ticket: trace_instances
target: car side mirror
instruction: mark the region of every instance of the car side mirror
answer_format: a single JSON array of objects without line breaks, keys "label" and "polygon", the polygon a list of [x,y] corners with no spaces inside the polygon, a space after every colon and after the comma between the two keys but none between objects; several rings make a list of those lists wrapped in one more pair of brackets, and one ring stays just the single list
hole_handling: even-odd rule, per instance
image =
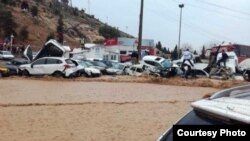
[{"label": "car side mirror", "polygon": [[31,68],[33,68],[34,64],[31,64]]}]

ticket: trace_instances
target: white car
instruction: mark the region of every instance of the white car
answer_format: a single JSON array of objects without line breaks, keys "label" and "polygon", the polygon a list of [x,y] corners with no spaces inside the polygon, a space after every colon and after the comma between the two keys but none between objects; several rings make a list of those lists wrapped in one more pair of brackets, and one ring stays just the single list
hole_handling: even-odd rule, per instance
[{"label": "white car", "polygon": [[112,67],[111,67],[107,69],[106,68],[107,74],[114,75],[122,75],[126,72],[125,71],[126,66],[122,64],[118,63],[112,63]]},{"label": "white car", "polygon": [[149,55],[144,57],[143,58],[143,64],[152,68],[153,67],[169,68],[174,67],[178,67],[178,66],[174,64],[169,60],[166,59],[162,57]]},{"label": "white car", "polygon": [[64,77],[69,77],[74,76],[77,70],[76,66],[75,65],[72,61],[73,60],[61,57],[45,57],[38,59],[33,62],[32,63],[19,66],[19,68],[21,71],[22,75],[27,75],[25,76],[32,75],[51,75],[57,77],[63,76]]},{"label": "white car", "polygon": [[73,60],[77,63],[78,75],[80,72],[80,75],[84,74],[88,77],[93,77],[98,76],[96,77],[101,76],[101,72],[100,70],[90,66],[92,66],[92,64],[86,61],[78,60]]},{"label": "white car", "polygon": [[0,59],[13,59],[14,57],[14,56],[11,52],[7,51],[0,51]]},{"label": "white car", "polygon": [[128,68],[125,69],[125,74],[133,76],[142,76],[142,75],[144,71],[143,67],[145,66],[141,64],[136,64],[138,65],[133,65]]}]

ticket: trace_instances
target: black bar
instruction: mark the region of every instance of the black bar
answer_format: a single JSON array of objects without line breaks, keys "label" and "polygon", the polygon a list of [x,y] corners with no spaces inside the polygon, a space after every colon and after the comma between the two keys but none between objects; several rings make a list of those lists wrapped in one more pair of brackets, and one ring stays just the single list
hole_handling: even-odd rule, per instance
[{"label": "black bar", "polygon": [[227,140],[231,139],[239,141],[249,141],[250,139],[250,126],[248,125],[174,125],[173,128],[173,140],[176,141],[198,140],[205,141],[220,141]]}]

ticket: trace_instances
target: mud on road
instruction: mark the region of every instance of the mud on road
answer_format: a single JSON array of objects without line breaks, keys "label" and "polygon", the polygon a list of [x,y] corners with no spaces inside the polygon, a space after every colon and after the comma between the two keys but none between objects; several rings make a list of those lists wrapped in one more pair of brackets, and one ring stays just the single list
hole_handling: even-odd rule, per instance
[{"label": "mud on road", "polygon": [[51,141],[93,141],[97,140],[110,141],[150,141],[155,140],[169,127],[179,118],[189,110],[191,109],[190,104],[191,102],[202,98],[204,95],[218,91],[218,88],[212,88],[162,85],[143,83],[119,82],[114,83],[106,82],[91,82],[75,80],[65,81],[49,79],[44,80],[22,79],[11,78],[9,79],[4,79],[0,81],[0,137],[6,141],[11,141],[15,140],[24,141],[38,141],[42,140]]}]

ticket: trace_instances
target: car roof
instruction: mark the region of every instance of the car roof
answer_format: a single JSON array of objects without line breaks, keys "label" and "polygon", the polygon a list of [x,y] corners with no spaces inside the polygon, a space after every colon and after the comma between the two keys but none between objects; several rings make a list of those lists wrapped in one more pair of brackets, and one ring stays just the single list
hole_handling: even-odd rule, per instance
[{"label": "car roof", "polygon": [[213,96],[210,98],[204,99],[194,102],[191,104],[194,109],[220,116],[226,118],[250,124],[250,85],[246,85],[244,86],[234,87],[234,88],[223,90],[219,92],[218,92]]},{"label": "car roof", "polygon": [[143,60],[146,61],[146,60],[160,62],[164,60],[164,58],[162,57],[150,55],[147,56],[143,57]]},{"label": "car roof", "polygon": [[68,59],[70,58],[60,57],[43,57],[41,58],[38,59]]},{"label": "car roof", "polygon": [[10,53],[10,51],[0,51],[1,52],[6,52]]}]

